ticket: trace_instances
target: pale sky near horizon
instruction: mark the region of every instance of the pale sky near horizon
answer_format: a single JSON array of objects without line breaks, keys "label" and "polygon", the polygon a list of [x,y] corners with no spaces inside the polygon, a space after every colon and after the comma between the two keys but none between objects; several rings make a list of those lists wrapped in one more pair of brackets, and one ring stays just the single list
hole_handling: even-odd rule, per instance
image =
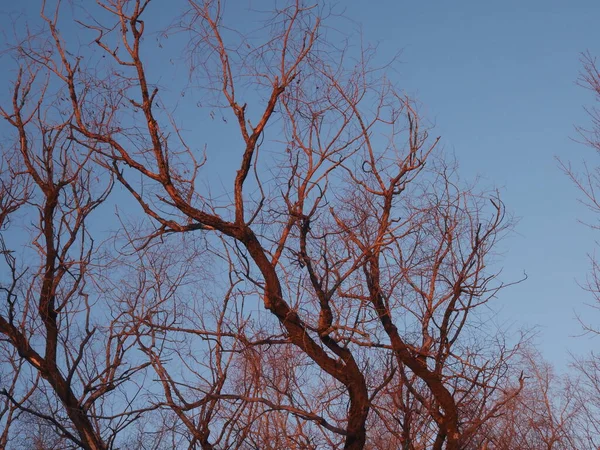
[{"label": "pale sky near horizon", "polygon": [[[586,254],[595,251],[595,233],[578,223],[577,219],[593,219],[577,201],[579,193],[559,168],[556,158],[579,164],[584,158],[592,165],[600,165],[600,156],[576,141],[575,125],[587,126],[590,122],[582,107],[593,104],[593,94],[576,85],[580,68],[580,53],[587,50],[600,57],[600,2],[591,0],[560,1],[556,0],[456,1],[417,1],[380,0],[372,2],[356,1],[339,2],[347,17],[362,31],[363,42],[378,43],[377,58],[384,62],[400,51],[394,73],[400,86],[421,103],[421,112],[435,124],[435,134],[441,136],[445,150],[457,156],[462,178],[473,179],[480,175],[483,187],[497,186],[508,209],[518,220],[514,234],[500,245],[504,281],[512,282],[527,272],[527,280],[500,293],[496,304],[501,305],[500,317],[515,328],[538,327],[536,342],[545,357],[563,370],[569,362],[569,351],[580,353],[600,347],[600,338],[574,337],[583,331],[575,318],[576,312],[600,326],[600,313],[584,305],[594,301],[576,282],[584,282],[589,266]],[[0,28],[10,28],[9,12],[38,13],[37,0],[26,0],[19,4],[0,3]],[[171,2],[157,0],[150,5],[149,15],[160,15]],[[0,74],[1,96],[6,96],[7,73]]]}]

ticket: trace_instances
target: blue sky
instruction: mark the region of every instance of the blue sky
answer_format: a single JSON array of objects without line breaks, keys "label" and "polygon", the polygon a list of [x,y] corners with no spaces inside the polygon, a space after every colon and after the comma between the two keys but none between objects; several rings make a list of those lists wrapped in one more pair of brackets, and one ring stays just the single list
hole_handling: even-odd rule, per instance
[{"label": "blue sky", "polygon": [[[512,0],[504,1],[404,1],[380,0],[375,2],[354,1],[339,4],[351,21],[334,22],[329,25],[362,30],[363,41],[378,44],[377,57],[382,62],[401,52],[393,74],[398,85],[420,101],[422,113],[437,126],[434,134],[442,136],[444,150],[457,156],[463,178],[472,179],[480,175],[483,187],[499,187],[508,209],[518,220],[515,234],[501,244],[503,277],[509,283],[527,272],[528,280],[501,293],[498,302],[501,307],[500,318],[514,327],[538,327],[537,342],[546,358],[562,369],[568,362],[568,351],[580,353],[598,346],[600,340],[574,336],[582,333],[575,317],[576,312],[600,325],[600,311],[596,315],[584,305],[594,300],[576,284],[584,281],[589,267],[586,254],[594,251],[596,236],[576,220],[591,218],[577,201],[578,192],[558,167],[556,157],[579,163],[585,158],[592,164],[600,164],[600,159],[592,150],[572,140],[576,137],[574,126],[590,123],[582,107],[593,102],[591,93],[576,85],[580,53],[588,50],[600,57],[600,30],[597,25],[600,9],[599,1]],[[22,5],[0,5],[0,12],[22,12],[35,15],[38,10],[38,1],[26,0]],[[150,11],[158,18],[170,2],[157,0]],[[10,16],[4,13],[0,18],[0,29],[10,30]],[[0,74],[0,85],[5,87],[11,74]]]},{"label": "blue sky", "polygon": [[345,13],[362,25],[364,40],[379,43],[378,53],[384,57],[401,50],[398,72],[400,85],[423,103],[422,112],[436,124],[436,134],[441,135],[446,151],[456,154],[463,177],[481,176],[483,185],[497,185],[509,210],[519,219],[515,234],[501,245],[505,251],[503,262],[505,279],[518,278],[525,270],[529,279],[500,293],[501,316],[516,326],[536,326],[539,332],[536,340],[546,357],[562,369],[568,362],[568,352],[580,353],[598,347],[600,340],[573,336],[581,334],[581,328],[574,318],[576,313],[600,325],[600,316],[584,305],[594,300],[576,284],[584,281],[588,268],[587,253],[594,251],[596,235],[576,221],[591,217],[577,201],[579,193],[558,168],[556,157],[578,164],[585,158],[590,164],[600,164],[600,158],[590,149],[574,141],[577,136],[574,126],[590,123],[582,107],[594,102],[591,93],[576,85],[580,53],[587,50],[600,57],[600,30],[597,25],[600,3],[596,1],[478,1],[414,2],[383,0],[366,5],[362,2],[349,2]]}]

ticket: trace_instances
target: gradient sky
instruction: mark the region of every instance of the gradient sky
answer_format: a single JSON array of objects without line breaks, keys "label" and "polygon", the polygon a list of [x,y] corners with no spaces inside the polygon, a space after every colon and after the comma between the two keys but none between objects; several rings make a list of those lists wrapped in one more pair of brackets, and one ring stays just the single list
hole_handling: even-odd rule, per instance
[{"label": "gradient sky", "polygon": [[[374,2],[352,1],[337,4],[352,22],[340,21],[328,25],[361,29],[364,42],[378,43],[377,57],[382,62],[401,52],[393,74],[401,88],[420,101],[422,113],[436,125],[435,135],[441,135],[445,151],[456,154],[464,180],[480,176],[482,187],[498,187],[509,211],[518,219],[515,234],[501,243],[503,279],[508,282],[518,279],[526,272],[528,280],[501,292],[497,304],[501,306],[500,318],[515,329],[522,327],[538,327],[536,341],[546,358],[563,370],[569,362],[569,351],[580,354],[599,346],[600,338],[580,337],[581,328],[575,318],[576,312],[600,326],[600,313],[584,305],[594,301],[576,282],[584,282],[589,266],[586,255],[595,249],[595,233],[578,223],[577,219],[594,220],[577,201],[578,192],[558,167],[556,157],[579,164],[585,158],[591,165],[600,164],[600,158],[590,149],[574,141],[577,135],[573,126],[590,123],[582,107],[593,102],[592,94],[575,84],[580,68],[580,53],[587,50],[600,57],[600,28],[596,25],[600,14],[600,2],[593,0],[413,1],[379,0]],[[20,4],[0,5],[0,29],[9,30],[15,13],[36,17],[39,3],[35,0],[26,0]],[[156,0],[149,12],[159,19],[172,2],[165,0]],[[0,72],[0,87],[4,98],[10,74]],[[230,0],[229,8],[238,1],[246,7],[246,0]],[[252,5],[257,8],[260,2],[253,0]]]}]

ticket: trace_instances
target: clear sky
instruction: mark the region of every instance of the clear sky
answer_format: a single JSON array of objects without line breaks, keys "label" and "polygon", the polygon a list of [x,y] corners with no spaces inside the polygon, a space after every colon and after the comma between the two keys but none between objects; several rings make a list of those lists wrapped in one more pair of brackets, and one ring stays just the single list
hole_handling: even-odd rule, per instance
[{"label": "clear sky", "polygon": [[577,85],[580,53],[587,50],[600,57],[600,28],[596,25],[600,14],[600,1],[531,0],[481,1],[474,0],[413,2],[382,0],[366,5],[362,2],[348,2],[346,14],[362,25],[365,40],[379,42],[379,55],[390,55],[400,50],[399,78],[402,86],[424,103],[422,111],[436,124],[436,134],[441,135],[446,150],[456,153],[463,177],[481,176],[484,185],[497,185],[508,208],[519,220],[514,236],[504,242],[504,277],[508,280],[518,278],[525,270],[528,280],[501,293],[502,316],[518,325],[539,327],[537,341],[545,356],[562,369],[568,361],[568,351],[579,353],[600,346],[600,339],[571,337],[582,333],[575,316],[576,312],[600,325],[600,314],[584,306],[593,299],[576,284],[584,281],[589,266],[586,254],[594,251],[596,235],[576,221],[590,217],[577,201],[578,192],[558,168],[556,157],[578,163],[585,159],[592,164],[600,165],[600,159],[591,149],[573,141],[577,136],[574,126],[590,123],[582,107],[593,102],[592,94]]},{"label": "clear sky", "polygon": [[[481,175],[483,187],[499,187],[508,209],[519,221],[514,235],[502,243],[504,280],[510,282],[527,273],[527,281],[503,291],[497,303],[502,305],[501,317],[513,326],[538,327],[537,342],[546,358],[562,369],[568,363],[568,350],[578,353],[600,346],[600,339],[573,338],[582,331],[574,316],[578,313],[600,325],[600,311],[595,314],[583,304],[593,299],[576,284],[584,281],[589,267],[586,254],[594,251],[596,235],[576,221],[590,217],[577,201],[578,192],[558,167],[556,157],[578,163],[585,158],[592,164],[600,164],[600,158],[591,150],[573,141],[576,136],[574,126],[589,123],[582,106],[593,102],[591,93],[576,85],[580,53],[588,50],[600,57],[600,2],[596,0],[411,1],[377,0],[339,2],[352,24],[340,20],[339,27],[351,26],[362,31],[364,42],[378,43],[378,57],[383,62],[401,51],[394,75],[399,85],[421,102],[421,112],[436,125],[435,135],[441,135],[445,150],[457,156],[463,178],[470,179]],[[7,12],[37,13],[39,1],[26,0],[21,4],[0,4],[0,29],[8,30],[14,17]],[[156,0],[149,12],[159,17],[172,3],[166,0]],[[4,98],[9,75],[0,72],[0,87]],[[230,0],[229,8],[237,1],[245,7],[246,0]]]}]

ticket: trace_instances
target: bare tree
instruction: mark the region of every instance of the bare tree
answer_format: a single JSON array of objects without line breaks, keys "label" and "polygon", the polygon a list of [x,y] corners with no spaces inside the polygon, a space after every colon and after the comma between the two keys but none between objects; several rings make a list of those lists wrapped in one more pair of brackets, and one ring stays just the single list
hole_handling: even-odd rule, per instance
[{"label": "bare tree", "polygon": [[[18,413],[20,422],[34,420],[55,432],[62,448],[75,446],[88,449],[102,449],[112,446],[117,436],[135,417],[134,402],[118,390],[148,364],[131,366],[124,356],[130,347],[124,334],[116,334],[99,307],[102,299],[93,283],[94,263],[99,261],[94,240],[89,231],[89,217],[106,199],[112,187],[112,178],[90,163],[93,152],[78,146],[72,135],[72,113],[61,107],[63,94],[52,78],[53,55],[46,42],[32,38],[28,50],[22,47],[16,50],[22,57],[16,79],[11,88],[10,103],[0,106],[0,115],[13,133],[15,144],[4,149],[1,168],[2,192],[0,203],[0,241],[3,260],[1,288],[3,295],[0,317],[3,355],[8,355],[12,369],[2,390],[8,424]],[[8,443],[9,429],[2,439]]]},{"label": "bare tree", "polygon": [[575,375],[572,382],[573,385],[572,390],[578,409],[574,423],[575,435],[583,447],[588,448],[597,448],[600,444],[600,423],[598,420],[598,414],[600,410],[600,359],[597,354],[593,353],[587,357],[577,359],[574,363]]},{"label": "bare tree", "polygon": [[[594,214],[600,214],[600,201],[598,197],[598,191],[600,184],[600,168],[585,164],[583,171],[579,171],[569,163],[561,161],[561,167],[579,189],[583,196],[581,203]],[[600,101],[600,75],[598,71],[596,59],[589,53],[584,53],[582,57],[583,70],[578,81],[581,86],[593,92],[596,102]],[[578,127],[579,135],[585,144],[600,152],[600,112],[595,105],[585,109],[591,120],[591,127]],[[595,296],[596,300],[600,300],[600,275],[598,262],[593,252],[590,252],[589,256],[591,264],[591,270],[585,288]],[[589,323],[581,323],[586,330],[593,333],[598,333],[598,328]],[[598,229],[597,225],[593,223],[588,224],[593,229]]]},{"label": "bare tree", "polygon": [[578,384],[565,375],[560,376],[554,373],[552,366],[546,362],[536,350],[531,348],[525,348],[520,353],[521,367],[515,366],[513,370],[519,369],[526,373],[525,385],[518,397],[512,398],[501,413],[483,426],[477,439],[478,445],[472,448],[499,449],[554,449],[593,448],[582,440],[578,425],[582,417],[581,405],[578,399],[580,391]]},{"label": "bare tree", "polygon": [[[582,444],[590,448],[594,448],[600,445],[598,414],[598,394],[600,387],[600,361],[597,353],[592,352],[586,357],[579,357],[574,360],[573,367],[575,372],[573,384],[577,387],[573,389],[580,410],[576,421],[577,436]],[[600,76],[597,60],[590,52],[582,54],[581,62],[583,67],[578,81],[581,86],[591,91],[594,97],[594,104],[586,109],[591,122],[589,127],[578,127],[579,136],[584,143],[596,151],[600,153],[600,111],[596,105],[600,99]],[[600,201],[598,196],[600,185],[600,167],[596,165],[585,163],[582,171],[574,167],[569,163],[561,161],[561,167],[579,189],[582,196],[581,203],[593,214],[597,216],[600,212]],[[597,309],[600,301],[600,268],[595,251],[589,251],[589,257],[591,270],[583,287],[592,294],[596,302],[592,307]],[[586,332],[596,335],[600,333],[600,328],[595,322],[579,319]],[[598,224],[594,221],[586,224],[593,229],[598,229]]]},{"label": "bare tree", "polygon": [[[12,283],[23,285],[26,295],[18,300],[9,293],[0,331],[51,388],[46,395],[57,400],[51,415],[19,403],[20,409],[50,422],[66,439],[85,448],[111,448],[126,427],[133,444],[136,431],[151,429],[157,417],[165,417],[153,445],[195,448],[349,448],[460,449],[470,444],[484,424],[498,415],[521,391],[524,381],[507,369],[515,350],[492,330],[485,330],[485,306],[504,285],[493,270],[495,244],[511,227],[497,192],[481,192],[461,181],[412,101],[386,75],[386,68],[373,69],[374,48],[355,49],[322,19],[333,12],[298,1],[274,9],[255,30],[227,21],[226,6],[218,1],[191,1],[171,27],[158,33],[147,13],[153,6],[149,0],[99,0],[97,10],[78,22],[91,47],[72,48],[61,33],[59,6],[44,5],[42,16],[48,41],[29,36],[16,50],[22,68],[15,84],[12,107],[1,112],[20,137],[15,151],[25,168],[17,192],[3,208],[7,215],[26,202],[39,210],[37,243],[41,270],[25,279],[15,267]],[[191,76],[183,92],[208,117],[219,115],[236,140],[224,140],[226,160],[220,163],[214,148],[190,142],[173,109],[172,90],[159,86],[149,54],[150,35],[183,41]],[[146,221],[138,226],[133,217],[124,218],[120,236],[126,243],[105,269],[97,271],[94,301],[84,286],[95,254],[85,220],[106,198],[114,178],[143,211]],[[216,171],[230,186],[222,189],[207,182]],[[40,75],[51,81],[32,91]],[[58,108],[60,121],[51,115],[48,104]],[[97,303],[110,313],[95,315]],[[47,104],[48,88],[58,94]],[[135,391],[120,386],[140,383]]]}]

